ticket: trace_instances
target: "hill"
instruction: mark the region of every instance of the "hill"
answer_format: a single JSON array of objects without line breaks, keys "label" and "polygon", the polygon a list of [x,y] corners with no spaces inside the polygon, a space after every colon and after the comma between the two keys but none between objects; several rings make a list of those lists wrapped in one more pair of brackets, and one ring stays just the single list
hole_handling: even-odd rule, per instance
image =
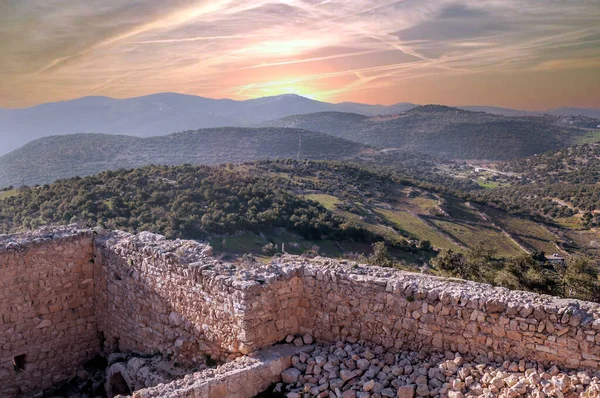
[{"label": "hill", "polygon": [[562,118],[549,116],[510,117],[479,112],[474,112],[437,105],[427,105],[418,107],[399,114],[380,117],[368,117],[363,115],[331,112],[305,115],[295,115],[265,123],[264,126],[299,128],[326,133],[376,147],[394,148],[431,154],[454,159],[485,159],[498,160],[527,156],[571,145],[580,138],[590,133],[589,129],[574,123],[565,123]]},{"label": "hill", "polygon": [[531,116],[541,114],[536,112],[526,111],[514,109],[498,107],[490,106],[458,106],[457,108],[474,112],[483,112],[491,114],[509,116]]},{"label": "hill", "polygon": [[600,120],[600,109],[590,108],[578,108],[566,107],[557,108],[548,111],[549,115],[550,114],[558,116],[562,116],[577,115]]},{"label": "hill", "polygon": [[600,144],[585,144],[548,152],[540,155],[498,163],[493,167],[511,176],[503,187],[484,191],[477,193],[487,200],[492,200],[507,209],[535,214],[550,218],[560,224],[580,227],[600,227],[600,164]]},{"label": "hill", "polygon": [[[131,230],[141,229],[165,233],[171,237],[207,238],[215,234],[268,233],[264,221],[268,219],[271,227],[280,227],[277,200],[294,200],[295,206],[302,209],[306,200],[319,203],[340,220],[339,228],[352,228],[356,242],[366,242],[377,237],[396,247],[406,246],[408,240],[429,240],[434,247],[462,252],[479,244],[497,248],[499,255],[510,257],[534,250],[555,250],[554,243],[560,243],[560,239],[544,227],[524,218],[512,216],[487,206],[468,203],[443,187],[421,182],[391,169],[356,163],[280,160],[211,167],[203,166],[147,166],[141,169],[108,171],[94,176],[61,180],[49,185],[20,189],[3,199],[0,208],[0,233],[52,223],[81,222]],[[319,209],[304,222],[318,229],[319,221],[329,219]],[[346,251],[355,251],[362,246],[349,245]],[[318,241],[321,237],[310,232],[310,239]],[[266,196],[274,203],[267,207]],[[263,207],[253,205],[257,200]],[[287,225],[292,233],[297,230]]]},{"label": "hill", "polygon": [[498,168],[503,171],[517,173],[526,178],[527,183],[561,183],[565,182],[578,184],[582,183],[587,184],[596,184],[600,179],[600,144],[596,143],[590,143],[566,148],[548,152],[531,157],[512,160],[498,164]]},{"label": "hill", "polygon": [[357,112],[372,115],[395,113],[409,109],[415,105],[403,103],[391,106],[385,106],[350,103],[333,104],[313,100],[296,95],[284,95],[240,101],[225,99],[214,99],[171,93],[161,93],[140,97],[124,99],[115,99],[107,97],[88,97],[72,100],[45,104],[23,109],[0,109],[0,156],[33,140],[51,135],[86,133],[118,134],[142,137],[165,135],[179,131],[218,127],[247,126],[260,122],[290,115],[329,111]]},{"label": "hill", "polygon": [[364,145],[324,134],[294,129],[276,128],[219,128],[185,132],[162,136],[144,138],[116,135],[82,134],[46,137],[30,143],[19,149],[0,157],[0,187],[12,185],[19,186],[23,183],[30,185],[48,183],[60,178],[91,175],[102,171],[123,168],[133,168],[151,164],[175,165],[188,163],[210,165],[231,162],[244,162],[263,159],[296,158],[307,159],[344,159],[357,157],[368,150]]}]

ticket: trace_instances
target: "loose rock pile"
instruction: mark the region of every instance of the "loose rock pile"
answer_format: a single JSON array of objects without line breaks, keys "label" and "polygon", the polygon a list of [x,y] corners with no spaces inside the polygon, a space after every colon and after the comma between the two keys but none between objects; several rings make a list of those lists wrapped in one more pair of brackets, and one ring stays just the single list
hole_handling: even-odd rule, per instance
[{"label": "loose rock pile", "polygon": [[339,342],[330,346],[317,346],[312,352],[299,354],[292,359],[293,366],[282,373],[282,383],[276,386],[275,391],[285,393],[286,398],[322,397],[337,398],[386,398],[441,397],[455,398],[478,397],[493,398],[532,397],[536,398],[555,397],[565,398],[578,397],[600,397],[600,372],[592,373],[585,371],[562,371],[555,366],[546,368],[533,361],[494,363],[483,357],[473,358],[450,352],[429,355],[403,351],[398,353],[386,352],[383,347],[348,338],[346,342]]}]

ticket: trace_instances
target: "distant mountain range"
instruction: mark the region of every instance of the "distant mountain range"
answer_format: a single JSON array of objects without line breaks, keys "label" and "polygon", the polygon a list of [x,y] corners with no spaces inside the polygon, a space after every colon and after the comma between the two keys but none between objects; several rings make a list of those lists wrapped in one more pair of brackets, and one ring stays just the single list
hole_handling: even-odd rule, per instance
[{"label": "distant mountain range", "polygon": [[176,165],[185,163],[210,165],[223,163],[286,158],[315,159],[354,159],[366,153],[380,153],[373,148],[402,150],[389,153],[420,153],[448,159],[464,160],[471,159],[500,160],[519,158],[569,146],[585,140],[593,141],[598,132],[592,128],[600,121],[584,117],[530,116],[504,116],[437,105],[425,105],[392,115],[374,116],[340,112],[322,112],[289,116],[260,123],[254,123],[255,127],[232,127],[212,128],[151,137],[138,137],[129,135],[93,134],[56,135],[35,140],[14,151],[0,156],[0,186],[48,183],[60,178],[90,175],[101,171],[122,168],[134,168],[150,164]]},{"label": "distant mountain range", "polygon": [[144,138],[120,135],[84,134],[53,136],[39,139],[0,157],[0,187],[50,183],[57,179],[96,174],[102,171],[124,168],[135,168],[147,165],[178,165],[182,164],[211,165],[231,162],[238,163],[255,160],[289,158],[342,160],[356,158],[364,152],[373,152],[366,146],[336,137],[315,132],[281,128],[215,128]]},{"label": "distant mountain range", "polygon": [[600,109],[584,108],[562,107],[539,112],[519,110],[507,108],[488,106],[460,106],[457,108],[478,112],[484,112],[492,114],[508,116],[531,116],[542,115],[565,116],[582,116],[596,119],[600,119]]},{"label": "distant mountain range", "polygon": [[313,100],[292,94],[241,101],[226,99],[212,99],[195,96],[170,93],[162,93],[147,96],[125,99],[114,99],[106,97],[86,97],[74,100],[44,104],[24,109],[0,109],[0,155],[15,149],[35,139],[53,135],[88,133],[117,134],[141,137],[165,135],[180,131],[194,130],[202,128],[249,126],[257,123],[292,115],[328,111],[350,112],[371,115],[401,112],[416,106],[412,104],[398,104],[391,106],[385,106],[350,103],[332,104]]},{"label": "distant mountain range", "polygon": [[[114,99],[106,97],[88,97],[67,101],[43,104],[25,109],[0,109],[0,156],[36,139],[53,135],[88,133],[117,134],[144,137],[170,134],[174,132],[207,128],[234,126],[251,126],[271,120],[293,115],[323,112],[336,112],[353,113],[366,116],[397,114],[419,106],[411,103],[401,103],[389,106],[354,103],[349,102],[334,104],[312,100],[307,98],[292,94],[241,101],[226,99],[212,99],[189,95],[170,93],[162,93],[127,99]],[[465,109],[514,116],[528,115],[528,112],[492,107],[461,107]],[[577,114],[600,118],[600,110],[588,109],[562,108],[550,112],[558,115]]]},{"label": "distant mountain range", "polygon": [[504,116],[437,105],[426,105],[417,107],[397,115],[379,116],[371,116],[334,112],[290,116],[273,121],[265,122],[264,126],[285,128],[297,128],[320,132],[368,145],[383,148],[398,148],[403,150],[430,154],[452,159],[479,159],[496,160],[523,157],[575,144],[580,138],[590,134],[590,127],[594,127],[600,121],[583,117],[572,117],[565,121],[560,117],[547,115],[537,116]]}]

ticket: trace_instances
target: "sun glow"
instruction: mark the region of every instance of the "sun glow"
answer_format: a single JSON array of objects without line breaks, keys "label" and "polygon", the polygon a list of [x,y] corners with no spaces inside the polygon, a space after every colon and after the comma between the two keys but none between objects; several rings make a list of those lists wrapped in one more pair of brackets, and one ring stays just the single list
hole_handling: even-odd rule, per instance
[{"label": "sun glow", "polygon": [[323,101],[327,100],[327,93],[318,89],[317,87],[313,87],[305,82],[292,79],[290,80],[283,80],[249,84],[239,88],[235,93],[235,97],[246,98],[255,98],[282,95],[283,94],[294,94],[311,99]]}]

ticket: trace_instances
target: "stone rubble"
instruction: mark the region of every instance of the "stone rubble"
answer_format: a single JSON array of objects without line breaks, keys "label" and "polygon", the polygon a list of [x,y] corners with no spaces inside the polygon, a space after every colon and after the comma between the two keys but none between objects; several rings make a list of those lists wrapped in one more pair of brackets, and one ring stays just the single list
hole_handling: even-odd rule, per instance
[{"label": "stone rubble", "polygon": [[175,367],[173,363],[159,355],[145,358],[130,354],[120,353],[109,355],[108,362],[109,366],[106,371],[106,379],[105,390],[109,397],[113,395],[112,377],[118,373],[124,379],[130,391],[134,391],[149,387],[153,387],[163,383],[168,383],[176,379],[181,378],[195,371],[200,371],[206,369],[206,365],[200,365],[195,369]]},{"label": "stone rubble", "polygon": [[309,352],[303,352],[292,357],[292,366],[282,372],[282,382],[275,387],[275,391],[284,391],[287,398],[317,397],[322,398],[404,398],[425,397],[458,398],[480,397],[485,398],[512,398],[516,397],[549,398],[600,397],[600,372],[580,371],[564,371],[555,366],[545,367],[531,360],[515,362],[507,361],[500,363],[492,362],[483,356],[477,358],[452,352],[427,354],[407,351],[393,352],[387,351],[381,346],[350,338],[344,342],[340,341],[332,345],[319,345]]}]

